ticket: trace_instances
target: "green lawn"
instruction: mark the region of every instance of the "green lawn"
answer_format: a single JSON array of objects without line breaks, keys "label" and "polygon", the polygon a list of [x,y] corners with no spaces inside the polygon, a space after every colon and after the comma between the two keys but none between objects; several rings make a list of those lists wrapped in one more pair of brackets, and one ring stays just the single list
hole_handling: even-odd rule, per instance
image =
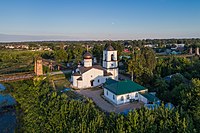
[{"label": "green lawn", "polygon": [[22,72],[33,71],[34,65],[34,57],[40,54],[40,52],[39,52],[24,50],[19,51],[15,50],[3,50],[1,51],[0,52],[0,74],[9,74],[13,73]]}]

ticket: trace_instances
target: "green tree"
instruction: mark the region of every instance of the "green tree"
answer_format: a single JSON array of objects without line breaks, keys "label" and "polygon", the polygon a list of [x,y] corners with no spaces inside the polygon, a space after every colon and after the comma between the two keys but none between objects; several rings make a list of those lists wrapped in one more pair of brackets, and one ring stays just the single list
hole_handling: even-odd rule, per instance
[{"label": "green tree", "polygon": [[155,54],[153,50],[148,48],[142,48],[144,49],[133,50],[135,51],[133,56],[132,57],[128,62],[128,71],[131,75],[133,81],[134,80],[141,83],[148,83],[152,77],[153,75],[153,70],[155,69],[156,65],[156,61]]},{"label": "green tree", "polygon": [[187,89],[188,90],[183,90],[181,93],[182,96],[182,100],[181,104],[184,109],[191,115],[194,121],[194,123],[196,127],[198,132],[200,132],[200,80],[198,79],[192,79],[191,85],[192,86]]},{"label": "green tree", "polygon": [[59,62],[63,62],[67,60],[67,54],[65,50],[63,49],[58,49],[60,50],[55,50],[54,54],[55,60]]}]

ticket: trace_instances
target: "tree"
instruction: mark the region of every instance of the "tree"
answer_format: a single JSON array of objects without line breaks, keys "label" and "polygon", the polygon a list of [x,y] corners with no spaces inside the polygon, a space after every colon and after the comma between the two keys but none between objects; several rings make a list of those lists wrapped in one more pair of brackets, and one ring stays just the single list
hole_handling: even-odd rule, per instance
[{"label": "tree", "polygon": [[92,50],[93,56],[96,57],[97,61],[97,62],[101,63],[103,54],[102,52],[104,48],[103,45],[94,45],[93,49]]},{"label": "tree", "polygon": [[198,79],[193,79],[192,78],[191,85],[187,90],[182,90],[181,94],[182,96],[182,100],[181,104],[184,109],[191,115],[194,121],[194,123],[196,127],[198,132],[200,131],[200,80]]},{"label": "tree", "polygon": [[56,61],[61,62],[68,60],[67,59],[67,54],[65,50],[63,49],[58,49],[60,50],[56,50],[54,53],[55,57],[54,55]]},{"label": "tree", "polygon": [[128,62],[128,71],[131,75],[133,81],[134,80],[141,83],[145,83],[149,82],[153,75],[153,70],[155,69],[156,65],[156,61],[155,54],[153,50],[148,48],[142,48],[144,49],[133,50],[135,51],[132,57]]}]

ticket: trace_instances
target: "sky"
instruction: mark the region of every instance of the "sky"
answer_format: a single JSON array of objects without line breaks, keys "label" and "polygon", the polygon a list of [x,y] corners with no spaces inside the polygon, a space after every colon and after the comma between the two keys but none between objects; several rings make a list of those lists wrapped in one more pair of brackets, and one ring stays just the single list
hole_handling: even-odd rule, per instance
[{"label": "sky", "polygon": [[132,40],[137,39],[172,38],[200,38],[200,0],[0,0],[0,41],[15,41],[38,40],[119,40],[128,39]]}]

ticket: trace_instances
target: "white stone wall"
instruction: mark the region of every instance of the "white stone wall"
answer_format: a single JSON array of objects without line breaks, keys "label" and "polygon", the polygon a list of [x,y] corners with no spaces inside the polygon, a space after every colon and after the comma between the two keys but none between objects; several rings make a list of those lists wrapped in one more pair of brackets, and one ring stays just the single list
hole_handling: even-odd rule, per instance
[{"label": "white stone wall", "polygon": [[[117,102],[116,97],[117,99],[116,95],[111,92],[105,88],[104,89],[104,96],[110,101],[115,104],[117,104]],[[114,100],[113,98],[114,95]]]},{"label": "white stone wall", "polygon": [[82,84],[79,85],[78,88],[86,88],[91,87],[91,80],[94,80],[93,85],[93,86],[97,86],[105,82],[105,76],[104,78],[103,73],[104,75],[103,70],[99,70],[99,69],[92,68],[92,69],[82,74]]},{"label": "white stone wall", "polygon": [[103,61],[103,67],[106,68],[114,68],[118,67],[118,62],[117,61],[113,61],[107,62],[108,61]]},{"label": "white stone wall", "polygon": [[[113,79],[118,80],[118,64],[117,57],[117,53],[116,49],[115,51],[108,51],[104,50],[103,53],[103,67],[106,68],[107,72],[113,73],[111,74],[114,75],[110,77]],[[111,60],[111,55],[113,55],[114,61]]]},{"label": "white stone wall", "polygon": [[114,51],[108,51],[104,50],[103,53],[103,60],[110,61],[111,61],[111,56],[113,53],[114,60],[117,60],[117,51],[116,50]]},{"label": "white stone wall", "polygon": [[139,94],[139,101],[141,101],[146,104],[148,103],[148,100],[143,96]]},{"label": "white stone wall", "polygon": [[81,76],[72,76],[72,84],[73,86],[78,87],[77,83],[77,79]]},{"label": "white stone wall", "polygon": [[108,72],[112,73],[112,77],[111,75],[112,79],[118,80],[118,68],[115,69],[107,69],[107,73]]},{"label": "white stone wall", "polygon": [[84,67],[92,67],[92,59],[84,59]]},{"label": "white stone wall", "polygon": [[[147,99],[141,95],[138,93],[140,92],[134,92],[121,95],[116,95],[114,94],[105,88],[104,89],[104,96],[108,99],[114,103],[118,105],[120,104],[124,104],[125,103],[130,102],[130,99],[133,99],[141,101],[145,103],[147,103]],[[127,95],[129,95],[129,99],[127,99]],[[113,94],[115,97],[115,99],[113,99]],[[123,95],[123,100],[121,100],[121,98]],[[108,91],[108,95],[107,92],[107,90]],[[147,90],[142,90],[145,91]],[[137,95],[135,94],[137,93]]]},{"label": "white stone wall", "polygon": [[[121,104],[125,103],[130,102],[130,99],[133,99],[138,100],[139,96],[139,94],[137,98],[136,96],[136,93],[139,93],[137,92],[131,92],[133,93],[129,93],[121,95],[117,95],[117,104]],[[122,96],[124,100],[122,102],[121,98]],[[127,99],[127,95],[129,95],[129,99]]]},{"label": "white stone wall", "polygon": [[82,88],[83,84],[83,81],[81,80],[77,80],[77,86],[78,88]]}]

